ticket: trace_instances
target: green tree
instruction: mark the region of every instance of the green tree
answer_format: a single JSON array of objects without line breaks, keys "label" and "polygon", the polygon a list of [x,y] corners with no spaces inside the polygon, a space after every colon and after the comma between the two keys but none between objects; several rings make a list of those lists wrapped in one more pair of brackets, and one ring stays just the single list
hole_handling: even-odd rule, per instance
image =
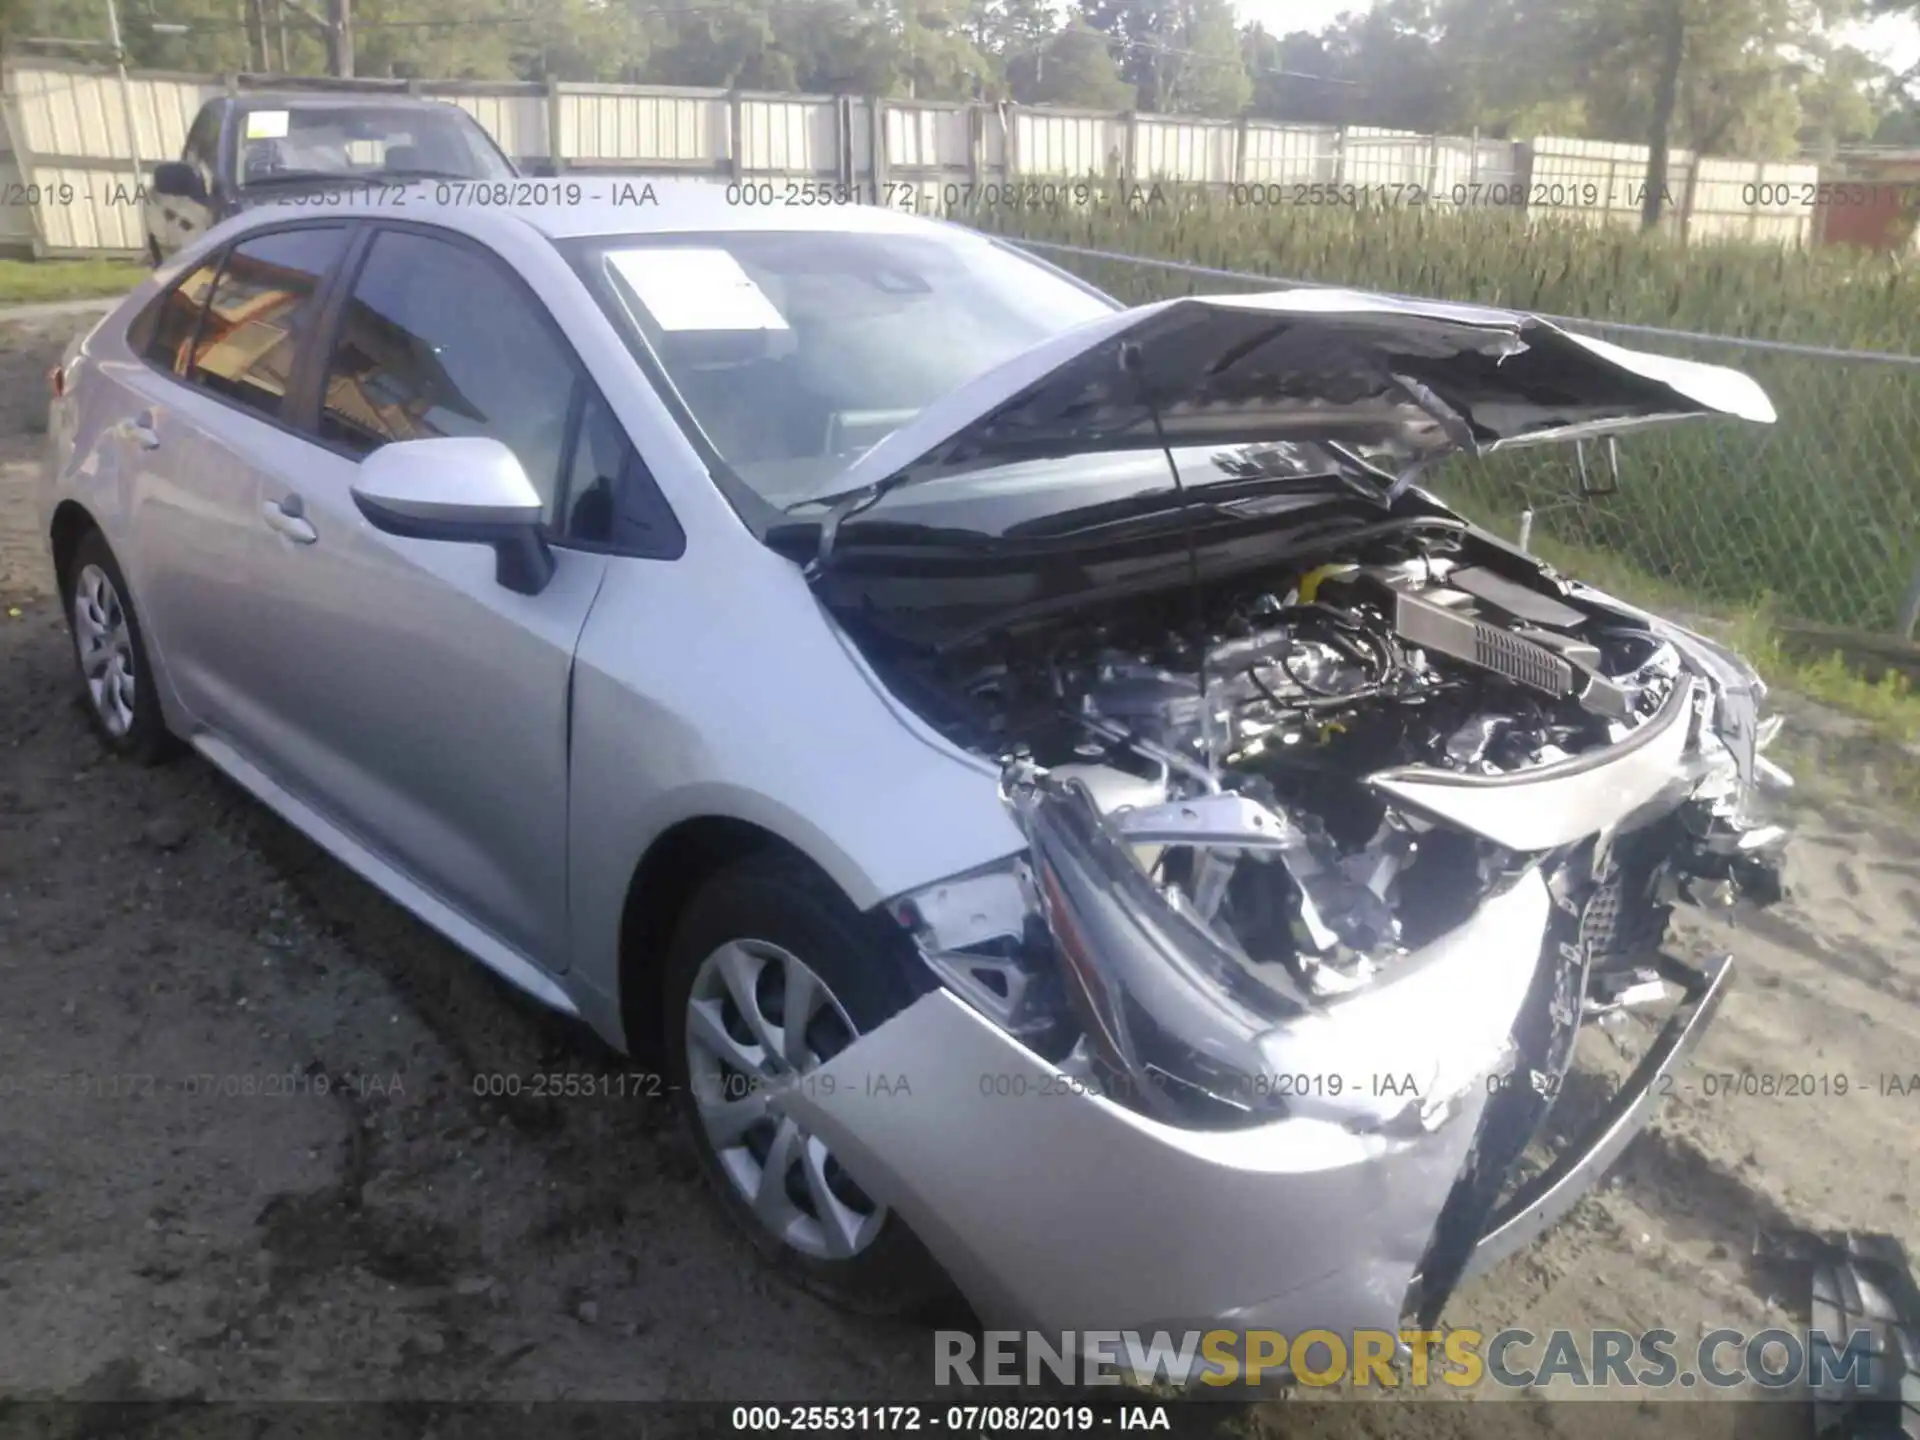
[{"label": "green tree", "polygon": [[[476,23],[472,6],[462,0],[355,0],[352,13],[355,75],[373,77],[484,79],[514,79],[513,58],[516,45],[538,18],[535,9],[494,9],[484,23]],[[325,72],[323,48],[313,70]],[[316,0],[307,9],[325,11]]]},{"label": "green tree", "polygon": [[898,46],[885,12],[876,6],[857,3],[783,4],[775,9],[775,27],[779,42],[794,59],[802,89],[812,93],[867,95],[893,95],[899,67]]},{"label": "green tree", "polygon": [[913,98],[954,100],[974,98],[986,92],[999,69],[977,48],[968,32],[966,7],[958,0],[902,0],[895,6],[896,76],[891,92]]},{"label": "green tree", "polygon": [[800,88],[815,91],[958,101],[994,91],[999,65],[976,46],[971,28],[974,17],[963,0],[818,0],[811,3],[773,0],[780,43],[795,57]]},{"label": "green tree", "polygon": [[1241,49],[1251,83],[1249,111],[1260,118],[1303,124],[1357,124],[1353,102],[1359,88],[1340,55],[1334,53],[1326,36],[1297,31],[1277,38],[1256,21],[1242,30]]},{"label": "green tree", "polygon": [[1446,131],[1459,116],[1455,93],[1460,78],[1441,53],[1449,18],[1433,0],[1384,0],[1366,12],[1346,16],[1325,34],[1327,54],[1339,75],[1355,83],[1348,103],[1350,122],[1397,129]]},{"label": "green tree", "polygon": [[1442,74],[1440,112],[1435,117],[1439,131],[1463,132],[1472,128],[1502,138],[1547,133],[1584,133],[1588,113],[1581,61],[1587,26],[1577,0],[1552,3],[1548,0],[1446,0],[1434,10],[1435,41],[1430,62]]},{"label": "green tree", "polygon": [[1108,47],[1107,38],[1076,16],[1034,52],[1009,59],[1006,70],[1013,97],[1021,103],[1120,111],[1134,104],[1134,90],[1120,74]]},{"label": "green tree", "polygon": [[1228,0],[1081,0],[1081,15],[1095,29],[1105,34],[1118,54],[1119,73],[1134,89],[1138,110],[1231,116],[1243,110],[1252,92]]},{"label": "green tree", "polygon": [[1842,45],[1816,45],[1810,66],[1794,79],[1800,114],[1799,149],[1819,158],[1830,158],[1841,145],[1866,141],[1876,133],[1884,116],[1890,111],[1894,77],[1887,67],[1854,47]]},{"label": "green tree", "polygon": [[1233,11],[1227,0],[1188,0],[1182,8],[1161,104],[1169,112],[1218,117],[1239,116],[1251,100],[1252,84],[1240,47]]},{"label": "green tree", "polygon": [[992,70],[986,90],[995,99],[1011,94],[1024,100],[1015,81],[1016,71],[1029,78],[1047,68],[1039,61],[1048,46],[1061,32],[1060,20],[1049,0],[972,0],[962,27],[977,51],[991,64]]},{"label": "green tree", "polygon": [[512,37],[512,66],[517,77],[530,80],[637,82],[644,71],[649,42],[642,20],[626,7],[607,4],[600,0],[547,0],[528,25],[516,29]]},{"label": "green tree", "polygon": [[695,87],[790,90],[798,87],[793,60],[778,47],[772,8],[761,0],[716,7],[697,0],[685,0],[660,14],[646,16],[643,25],[650,38],[641,74],[647,83]]},{"label": "green tree", "polygon": [[1794,155],[1809,118],[1800,101],[1803,93],[1815,100],[1818,126],[1864,127],[1870,117],[1852,112],[1833,87],[1846,87],[1849,61],[1823,39],[1858,13],[1855,0],[1585,0],[1585,12],[1575,11],[1576,55],[1585,68],[1589,127],[1600,135],[1641,138],[1650,150],[1643,223],[1649,227],[1659,224],[1667,190],[1667,150],[1673,145],[1704,154],[1764,158]]}]

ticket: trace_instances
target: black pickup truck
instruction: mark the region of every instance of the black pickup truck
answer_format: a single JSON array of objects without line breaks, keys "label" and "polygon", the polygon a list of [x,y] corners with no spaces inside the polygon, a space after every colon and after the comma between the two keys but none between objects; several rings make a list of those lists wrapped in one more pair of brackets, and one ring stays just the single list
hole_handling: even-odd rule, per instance
[{"label": "black pickup truck", "polygon": [[519,172],[481,125],[462,109],[450,103],[387,95],[265,92],[217,98],[203,106],[190,127],[181,159],[156,165],[143,207],[149,260],[157,264],[219,221],[253,205],[345,185],[399,184],[425,179],[487,180],[512,178]]}]

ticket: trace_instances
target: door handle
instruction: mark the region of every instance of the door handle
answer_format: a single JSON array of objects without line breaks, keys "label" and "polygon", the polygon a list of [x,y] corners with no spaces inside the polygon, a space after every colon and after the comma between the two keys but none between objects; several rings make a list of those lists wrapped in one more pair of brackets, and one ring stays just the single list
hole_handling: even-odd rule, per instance
[{"label": "door handle", "polygon": [[298,494],[290,494],[281,502],[268,502],[262,505],[262,516],[269,528],[298,544],[312,544],[318,539],[317,531],[304,517],[304,506]]},{"label": "door handle", "polygon": [[155,415],[153,411],[147,410],[125,424],[126,433],[143,449],[150,450],[157,449],[161,442],[155,426]]}]

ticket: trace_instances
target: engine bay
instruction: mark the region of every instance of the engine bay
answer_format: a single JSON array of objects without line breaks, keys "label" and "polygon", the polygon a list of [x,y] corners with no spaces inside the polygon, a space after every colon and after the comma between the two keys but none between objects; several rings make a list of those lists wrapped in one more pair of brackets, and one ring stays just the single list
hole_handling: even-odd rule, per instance
[{"label": "engine bay", "polygon": [[1280,972],[1307,994],[1331,997],[1358,987],[1396,958],[1459,925],[1528,858],[1399,803],[1367,783],[1369,775],[1415,769],[1476,777],[1516,776],[1619,745],[1667,706],[1686,671],[1674,646],[1626,613],[1578,604],[1478,559],[1410,538],[1277,575],[1162,593],[1065,620],[981,634],[963,645],[901,657],[899,674],[924,715],[961,745],[999,761],[1011,784],[1033,774],[1080,786],[1169,900],[1222,938],[1254,974]]},{"label": "engine bay", "polygon": [[1184,624],[1174,595],[1112,618],[1052,630],[1010,653],[957,659],[946,672],[1004,759],[1020,755],[1049,766],[1087,758],[1102,739],[1204,783],[1225,772],[1263,775],[1279,783],[1304,771],[1357,773],[1390,765],[1422,764],[1465,773],[1504,773],[1563,760],[1597,746],[1616,744],[1665,702],[1680,672],[1679,654],[1643,627],[1586,613],[1482,567],[1426,556],[1393,564],[1331,563],[1304,573],[1286,588],[1228,589],[1208,597],[1202,613]]}]

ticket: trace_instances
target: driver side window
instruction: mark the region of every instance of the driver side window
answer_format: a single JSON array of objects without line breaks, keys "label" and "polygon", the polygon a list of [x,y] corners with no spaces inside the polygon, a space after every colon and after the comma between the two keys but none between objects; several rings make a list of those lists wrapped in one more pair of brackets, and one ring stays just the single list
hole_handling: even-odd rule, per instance
[{"label": "driver side window", "polygon": [[320,434],[328,443],[361,456],[389,442],[447,436],[487,436],[504,442],[519,457],[553,524],[576,380],[576,366],[546,317],[498,263],[464,246],[410,231],[388,230],[376,236],[345,307],[324,382]]},{"label": "driver side window", "polygon": [[183,152],[183,161],[197,170],[209,196],[213,193],[218,173],[218,147],[220,128],[220,113],[216,105],[209,104],[200,111],[193,122],[187,136]]},{"label": "driver side window", "polygon": [[377,234],[343,309],[325,374],[318,435],[330,445],[359,457],[391,442],[442,436],[488,436],[513,449],[543,500],[546,524],[553,538],[613,549],[633,557],[672,559],[681,554],[685,535],[620,421],[542,307],[502,262],[471,247],[397,228]]}]

